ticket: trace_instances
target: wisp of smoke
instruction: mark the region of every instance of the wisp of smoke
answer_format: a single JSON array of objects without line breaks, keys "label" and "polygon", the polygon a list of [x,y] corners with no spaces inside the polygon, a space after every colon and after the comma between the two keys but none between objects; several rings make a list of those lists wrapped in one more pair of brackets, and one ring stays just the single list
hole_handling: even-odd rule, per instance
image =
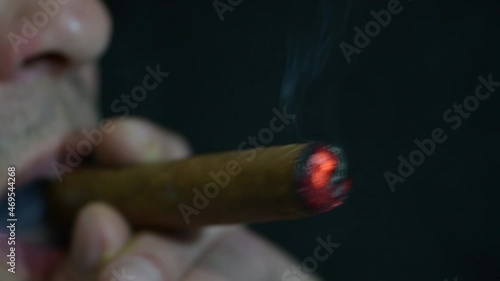
[{"label": "wisp of smoke", "polygon": [[315,2],[298,1],[291,9],[293,13],[299,13],[303,12],[303,5],[309,5],[317,2],[318,3],[313,20],[306,26],[293,22],[288,35],[286,65],[280,96],[282,105],[286,107],[288,111],[295,115],[295,126],[297,137],[302,137],[299,129],[302,113],[301,106],[312,85],[321,75],[324,71],[337,38],[344,28],[346,23],[346,18],[349,13],[351,4],[351,0],[320,0]]}]

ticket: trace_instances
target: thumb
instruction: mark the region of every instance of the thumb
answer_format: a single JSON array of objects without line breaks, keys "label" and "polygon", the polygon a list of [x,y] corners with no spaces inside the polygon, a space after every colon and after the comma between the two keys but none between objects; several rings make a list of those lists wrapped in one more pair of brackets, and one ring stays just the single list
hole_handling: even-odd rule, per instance
[{"label": "thumb", "polygon": [[111,165],[123,165],[132,164],[140,162],[152,162],[164,160],[171,160],[183,158],[190,154],[190,150],[186,141],[179,135],[165,129],[163,129],[143,119],[130,118],[126,120],[114,119],[112,121],[114,128],[111,133],[105,135],[101,144],[95,150],[95,157],[100,164]]},{"label": "thumb", "polygon": [[126,243],[130,236],[130,231],[124,219],[115,211],[106,205],[99,203],[95,203],[86,207],[79,213],[74,230],[69,259],[62,266],[55,275],[53,281],[84,281],[95,280],[95,275],[102,261],[116,254]]}]

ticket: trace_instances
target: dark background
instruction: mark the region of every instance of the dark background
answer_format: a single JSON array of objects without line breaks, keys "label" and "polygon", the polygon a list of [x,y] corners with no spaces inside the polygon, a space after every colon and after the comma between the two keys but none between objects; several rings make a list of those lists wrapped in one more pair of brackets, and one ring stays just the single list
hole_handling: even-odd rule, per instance
[{"label": "dark background", "polygon": [[[355,1],[348,15],[344,32],[339,31],[327,67],[320,78],[310,88],[303,102],[300,126],[304,134],[297,137],[295,128],[276,135],[273,145],[315,139],[338,142],[346,149],[356,186],[348,204],[333,212],[305,220],[251,226],[302,260],[312,255],[317,243],[315,238],[331,236],[333,241],[342,245],[327,261],[320,263],[318,273],[328,280],[454,280],[500,280],[500,183],[499,122],[500,88],[454,131],[441,117],[445,111],[474,93],[480,75],[486,77],[491,73],[494,81],[500,81],[500,5],[498,1],[401,1],[405,9],[349,64],[344,59],[338,46],[341,40],[353,44],[354,26],[364,27],[372,18],[369,11],[385,9],[387,1]],[[111,115],[110,103],[122,93],[129,94],[133,87],[142,83],[146,66],[160,64],[162,70],[171,72],[171,76],[133,111],[133,115],[144,116],[186,135],[197,153],[235,149],[238,144],[268,125],[274,107],[280,108],[280,90],[285,68],[287,35],[291,22],[298,19],[307,21],[318,5],[318,1],[294,1],[303,9],[291,9],[291,1],[269,1],[245,0],[221,22],[210,0],[127,1],[109,0],[108,4],[115,19],[115,36],[109,52],[103,62],[103,93],[102,108],[105,115]],[[430,138],[432,129],[443,128],[449,137],[404,183],[398,183],[393,194],[384,178],[384,171],[396,172],[400,154],[406,158],[415,147],[414,139]]]}]

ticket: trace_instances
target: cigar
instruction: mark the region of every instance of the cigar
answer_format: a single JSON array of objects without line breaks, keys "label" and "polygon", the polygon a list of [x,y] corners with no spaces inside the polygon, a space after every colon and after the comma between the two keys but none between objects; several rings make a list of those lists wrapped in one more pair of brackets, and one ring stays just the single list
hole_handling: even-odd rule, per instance
[{"label": "cigar", "polygon": [[64,177],[61,182],[50,184],[49,191],[51,204],[58,221],[64,222],[73,221],[79,209],[90,202],[97,201],[109,203],[123,214],[134,228],[176,229],[195,228],[210,225],[250,223],[296,219],[326,212],[336,208],[344,202],[351,187],[351,181],[347,176],[347,163],[342,149],[319,143],[305,143],[210,154],[164,163],[145,164],[116,168],[91,167],[78,169]]}]

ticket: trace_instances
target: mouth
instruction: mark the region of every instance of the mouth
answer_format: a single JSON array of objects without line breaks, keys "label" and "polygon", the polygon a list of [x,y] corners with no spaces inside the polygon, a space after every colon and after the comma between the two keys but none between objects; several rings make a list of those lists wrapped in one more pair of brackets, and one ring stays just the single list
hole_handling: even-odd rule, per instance
[{"label": "mouth", "polygon": [[[46,190],[47,184],[54,179],[55,175],[48,169],[50,161],[54,161],[54,157],[44,156],[33,162],[28,169],[18,169],[15,176],[16,184],[3,188],[7,191],[1,195],[0,204],[0,250],[3,259],[7,259],[7,268],[15,267],[17,271],[25,271],[34,280],[45,280],[51,275],[61,262],[65,252],[68,233],[55,225],[50,219],[50,206]],[[55,153],[50,153],[46,155],[55,155]],[[15,254],[15,258],[8,257]]]}]

